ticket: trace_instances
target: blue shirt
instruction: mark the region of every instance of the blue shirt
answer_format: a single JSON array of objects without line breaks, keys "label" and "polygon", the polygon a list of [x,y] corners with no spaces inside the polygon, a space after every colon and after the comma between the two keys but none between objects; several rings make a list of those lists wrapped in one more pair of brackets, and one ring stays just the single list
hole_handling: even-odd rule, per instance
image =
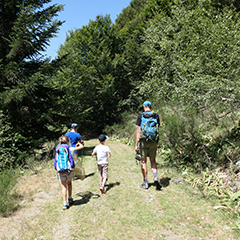
[{"label": "blue shirt", "polygon": [[[64,135],[68,137],[69,137],[71,144],[70,146],[73,147],[75,147],[79,140],[82,140],[82,138],[80,134],[76,132],[68,132]],[[75,151],[73,152],[77,154],[78,152],[79,151]]]}]

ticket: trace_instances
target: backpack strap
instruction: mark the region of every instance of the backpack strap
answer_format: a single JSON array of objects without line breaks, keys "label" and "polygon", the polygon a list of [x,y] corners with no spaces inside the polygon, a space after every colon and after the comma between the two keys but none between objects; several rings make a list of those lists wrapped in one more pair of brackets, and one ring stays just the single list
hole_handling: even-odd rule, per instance
[{"label": "backpack strap", "polygon": [[62,145],[58,146],[58,147],[56,151],[57,151],[57,154],[59,154],[59,148],[64,148],[65,153],[69,156],[69,153],[67,149],[66,145]]}]

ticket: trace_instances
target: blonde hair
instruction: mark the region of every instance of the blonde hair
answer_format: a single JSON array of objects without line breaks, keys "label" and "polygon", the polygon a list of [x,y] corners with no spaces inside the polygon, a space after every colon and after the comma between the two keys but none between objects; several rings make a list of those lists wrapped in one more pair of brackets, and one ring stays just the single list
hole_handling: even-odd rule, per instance
[{"label": "blonde hair", "polygon": [[68,137],[64,135],[63,134],[60,138],[59,136],[59,143],[62,144],[70,144],[70,140],[69,137]]}]

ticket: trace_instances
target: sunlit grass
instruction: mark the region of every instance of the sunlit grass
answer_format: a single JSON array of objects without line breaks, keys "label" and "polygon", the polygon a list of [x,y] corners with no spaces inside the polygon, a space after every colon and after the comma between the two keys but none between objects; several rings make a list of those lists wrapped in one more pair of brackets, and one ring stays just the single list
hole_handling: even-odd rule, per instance
[{"label": "sunlit grass", "polygon": [[[32,194],[28,204],[25,204],[19,214],[23,211],[28,212],[28,217],[20,223],[21,229],[18,233],[18,239],[141,239],[221,239],[237,239],[238,234],[233,231],[234,225],[229,216],[220,211],[213,210],[214,202],[209,199],[204,199],[201,194],[183,182],[174,183],[169,179],[182,179],[181,175],[173,169],[165,168],[158,155],[159,177],[169,183],[161,191],[157,191],[153,185],[152,175],[149,163],[148,164],[150,189],[146,190],[139,188],[142,178],[140,167],[135,162],[133,148],[113,141],[109,140],[106,143],[112,151],[112,156],[109,160],[109,177],[106,195],[99,192],[99,177],[97,169],[96,159],[85,155],[83,161],[87,178],[83,180],[73,180],[73,190],[74,204],[66,211],[62,210],[61,186],[55,175],[55,169],[48,167],[39,174],[22,178],[22,184],[28,185]],[[96,139],[85,143],[89,151],[98,143]],[[24,190],[26,196],[31,196]]]}]

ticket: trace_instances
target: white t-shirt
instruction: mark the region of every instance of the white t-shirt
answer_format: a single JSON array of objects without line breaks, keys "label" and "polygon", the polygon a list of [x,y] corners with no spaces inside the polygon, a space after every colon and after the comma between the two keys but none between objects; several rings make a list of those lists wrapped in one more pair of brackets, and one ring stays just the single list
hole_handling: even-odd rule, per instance
[{"label": "white t-shirt", "polygon": [[95,153],[97,153],[97,164],[108,164],[108,153],[110,153],[111,152],[108,146],[102,145],[104,144],[100,144],[96,146],[93,151]]}]

